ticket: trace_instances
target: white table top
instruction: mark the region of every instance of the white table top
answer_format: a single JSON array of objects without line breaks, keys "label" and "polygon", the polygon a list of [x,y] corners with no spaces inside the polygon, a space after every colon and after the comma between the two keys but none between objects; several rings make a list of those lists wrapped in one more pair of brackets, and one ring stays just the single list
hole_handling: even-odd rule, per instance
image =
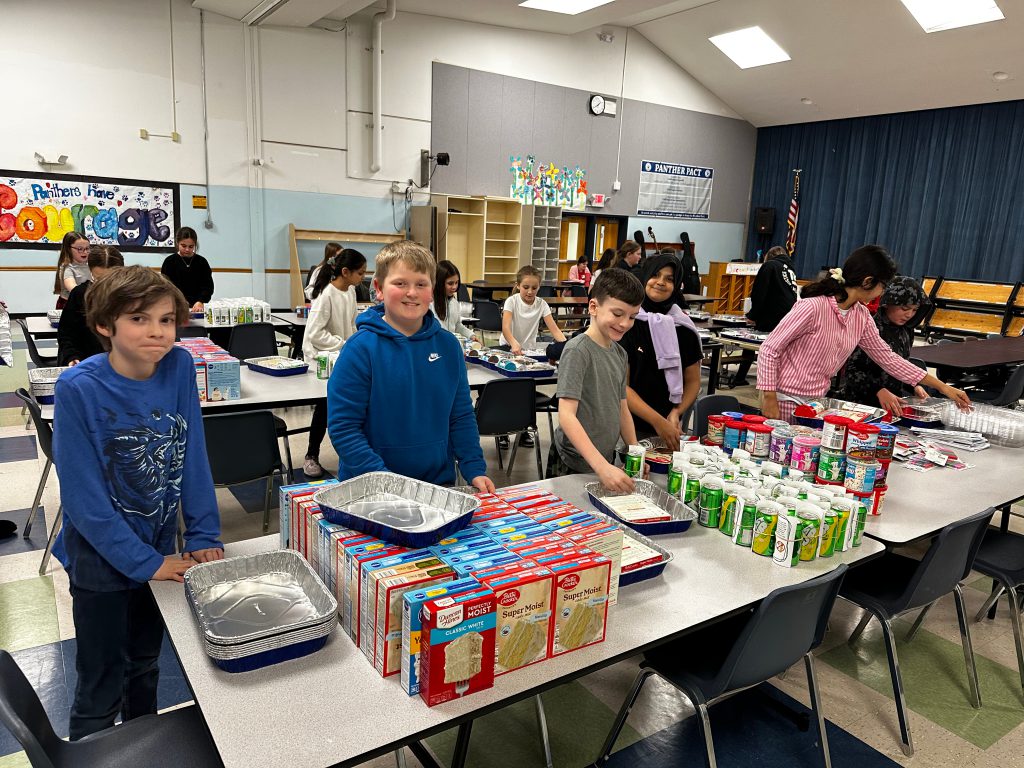
[{"label": "white table top", "polygon": [[[179,584],[171,582],[150,583],[183,668],[227,768],[286,765],[299,768],[358,763],[410,741],[557,684],[632,655],[688,629],[739,610],[759,600],[778,587],[802,582],[834,568],[840,562],[852,563],[882,552],[882,544],[866,538],[860,548],[795,568],[783,568],[736,545],[718,531],[694,525],[684,534],[658,537],[658,541],[676,555],[661,577],[621,588],[618,605],[611,609],[606,642],[499,677],[492,689],[432,708],[401,690],[397,676],[382,680],[342,630],[334,630],[324,650],[307,657],[239,675],[219,671],[205,655],[198,629]],[[576,476],[543,482],[552,491],[584,508],[592,508],[582,486],[594,476]],[[277,535],[227,546],[228,556],[276,549]]]},{"label": "white table top", "polygon": [[307,316],[300,316],[293,312],[276,312],[271,315],[274,319],[285,323],[291,326],[298,326],[305,327],[307,319]]},{"label": "white table top", "polygon": [[887,480],[889,487],[880,516],[869,516],[865,531],[868,535],[889,543],[905,543],[933,534],[948,524],[982,511],[990,506],[995,507],[1024,498],[1024,475],[1021,471],[1024,450],[994,446],[976,453],[960,452],[959,458],[975,467],[961,471],[943,468],[924,473],[916,472],[897,462],[891,464]]},{"label": "white table top", "polygon": [[[481,365],[467,364],[467,372],[470,389],[480,389],[488,382],[498,380],[504,380],[510,378]],[[538,385],[552,384],[557,382],[557,368],[552,376],[534,379]]]},{"label": "white table top", "polygon": [[39,338],[55,338],[57,334],[57,328],[51,325],[46,316],[30,316],[25,318],[26,325],[29,333],[33,336]]}]

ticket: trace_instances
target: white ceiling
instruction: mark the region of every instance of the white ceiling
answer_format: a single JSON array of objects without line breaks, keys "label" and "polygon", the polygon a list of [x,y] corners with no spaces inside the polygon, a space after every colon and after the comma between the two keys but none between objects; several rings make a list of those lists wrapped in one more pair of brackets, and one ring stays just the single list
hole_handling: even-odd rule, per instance
[{"label": "white ceiling", "polygon": [[[803,122],[1024,98],[1024,0],[997,0],[1006,18],[1002,21],[929,34],[923,31],[899,0],[679,0],[667,3],[656,0],[617,0],[582,14],[570,16],[520,8],[517,0],[397,0],[399,11],[568,35],[609,27],[632,26],[748,121],[758,126]],[[791,61],[742,71],[707,40],[709,36],[758,24],[790,54]],[[306,26],[317,13],[339,21],[371,4],[370,0],[288,0],[264,23]],[[268,0],[194,0],[193,5],[239,19]],[[1009,80],[995,82],[991,75],[998,70],[1009,74]],[[810,106],[801,103],[802,97],[814,101]]]}]

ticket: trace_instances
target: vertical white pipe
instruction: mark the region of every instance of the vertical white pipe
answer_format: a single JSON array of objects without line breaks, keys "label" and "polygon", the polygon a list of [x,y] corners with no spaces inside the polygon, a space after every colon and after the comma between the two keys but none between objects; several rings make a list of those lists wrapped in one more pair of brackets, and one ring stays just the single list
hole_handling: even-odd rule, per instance
[{"label": "vertical white pipe", "polygon": [[384,21],[394,20],[397,10],[397,0],[387,0],[386,11],[373,15],[372,46],[372,137],[371,141],[372,151],[372,157],[370,167],[371,172],[375,173],[381,170],[383,157],[382,140],[382,25]]}]

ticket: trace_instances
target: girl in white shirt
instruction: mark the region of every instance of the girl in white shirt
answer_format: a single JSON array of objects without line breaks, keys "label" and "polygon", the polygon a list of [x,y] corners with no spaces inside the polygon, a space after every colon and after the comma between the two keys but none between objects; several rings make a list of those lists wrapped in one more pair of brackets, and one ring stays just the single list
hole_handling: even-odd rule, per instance
[{"label": "girl in white shirt", "polygon": [[461,275],[455,264],[447,260],[441,260],[437,264],[433,301],[430,308],[442,326],[447,330],[455,334],[459,334],[466,338],[476,340],[476,334],[462,323],[457,295],[461,280]]},{"label": "girl in white shirt", "polygon": [[562,342],[567,339],[556,324],[547,302],[537,297],[540,287],[540,272],[530,264],[520,268],[516,276],[515,293],[506,300],[503,307],[502,332],[504,340],[510,347],[513,354],[520,355],[524,348],[531,349],[536,345],[541,320],[557,342]]},{"label": "girl in white shirt", "polygon": [[[308,364],[315,366],[317,353],[338,351],[355,331],[356,304],[354,287],[362,282],[366,269],[367,260],[363,254],[353,249],[343,249],[335,255],[328,256],[320,267],[311,293],[313,301],[306,324],[303,343],[303,356]],[[316,403],[310,427],[309,443],[302,471],[310,478],[318,478],[325,472],[319,462],[319,452],[327,427],[327,408],[326,399]]]}]

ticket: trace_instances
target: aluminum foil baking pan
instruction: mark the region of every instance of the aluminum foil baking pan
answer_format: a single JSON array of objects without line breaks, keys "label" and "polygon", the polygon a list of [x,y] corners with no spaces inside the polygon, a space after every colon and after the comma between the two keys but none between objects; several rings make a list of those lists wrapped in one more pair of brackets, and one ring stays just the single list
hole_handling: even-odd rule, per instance
[{"label": "aluminum foil baking pan", "polygon": [[337,615],[337,602],[305,560],[295,551],[279,550],[270,552],[198,564],[185,573],[185,590],[206,641],[220,645],[240,645],[261,639],[284,636],[313,626],[331,622]]},{"label": "aluminum foil baking pan", "polygon": [[631,494],[608,491],[598,482],[587,483],[585,488],[591,500],[599,510],[625,525],[648,536],[685,532],[697,517],[696,513],[682,501],[651,482],[637,479],[633,493],[647,497],[659,508],[669,513],[673,520],[667,521],[644,523],[629,522],[618,517],[612,508],[605,503],[605,499],[617,496],[623,496]]},{"label": "aluminum foil baking pan", "polygon": [[668,563],[672,561],[674,557],[673,553],[658,544],[653,540],[633,529],[627,526],[623,526],[615,519],[599,511],[594,511],[595,516],[611,523],[620,525],[623,531],[624,537],[632,539],[652,549],[661,555],[661,560],[627,572],[621,572],[619,578],[620,587],[657,577],[663,573]]},{"label": "aluminum foil baking pan", "polygon": [[329,635],[337,623],[334,619],[321,625],[311,628],[288,633],[270,638],[232,646],[220,645],[209,642],[204,642],[205,651],[211,658],[225,660],[242,658],[259,653],[275,650],[295,643],[318,639]]},{"label": "aluminum foil baking pan", "polygon": [[329,521],[376,537],[391,543],[411,548],[426,547],[467,526],[481,502],[476,498],[457,491],[387,472],[373,472],[318,490],[313,498]]}]

